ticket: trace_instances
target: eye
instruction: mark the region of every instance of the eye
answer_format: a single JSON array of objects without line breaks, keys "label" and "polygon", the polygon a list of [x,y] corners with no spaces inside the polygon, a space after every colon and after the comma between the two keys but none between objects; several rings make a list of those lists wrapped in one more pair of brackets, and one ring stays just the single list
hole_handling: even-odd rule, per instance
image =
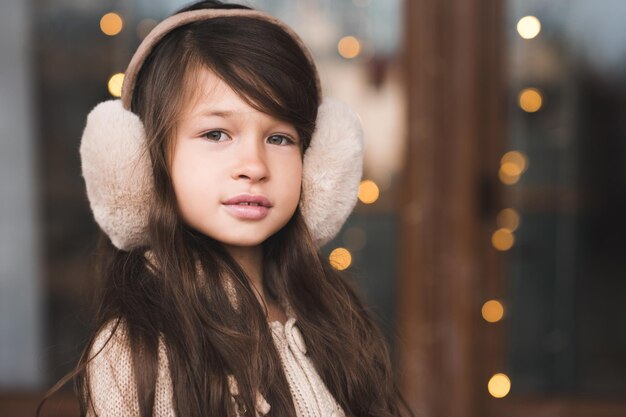
[{"label": "eye", "polygon": [[228,136],[224,131],[220,130],[213,130],[203,134],[202,136],[210,141],[216,142],[220,142],[228,139]]},{"label": "eye", "polygon": [[268,143],[279,145],[286,145],[293,144],[296,142],[295,141],[288,137],[284,135],[272,135],[268,137]]}]

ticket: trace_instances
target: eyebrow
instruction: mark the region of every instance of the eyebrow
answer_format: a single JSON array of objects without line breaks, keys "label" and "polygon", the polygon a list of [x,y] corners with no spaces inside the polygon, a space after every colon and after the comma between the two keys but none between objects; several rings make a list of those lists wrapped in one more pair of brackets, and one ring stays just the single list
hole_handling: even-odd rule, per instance
[{"label": "eyebrow", "polygon": [[[218,109],[216,110],[206,110],[199,113],[194,117],[210,117],[215,116],[225,118],[229,118],[232,116],[237,114],[237,112],[230,110],[224,110]],[[293,129],[297,139],[299,140],[299,135],[297,130],[294,126]],[[278,123],[281,124],[289,124],[279,120]]]},{"label": "eyebrow", "polygon": [[225,118],[231,117],[234,113],[233,111],[229,110],[207,110],[200,113],[199,112],[199,116],[203,116],[208,117],[215,116]]}]

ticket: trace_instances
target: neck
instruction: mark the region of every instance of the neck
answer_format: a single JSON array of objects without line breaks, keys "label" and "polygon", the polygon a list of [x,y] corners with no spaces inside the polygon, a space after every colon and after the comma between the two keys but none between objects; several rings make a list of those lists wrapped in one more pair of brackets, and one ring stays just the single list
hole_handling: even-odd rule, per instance
[{"label": "neck", "polygon": [[263,272],[262,245],[252,246],[236,246],[224,245],[226,249],[233,258],[242,268],[246,274],[260,303],[265,305],[265,296],[263,282]]},{"label": "neck", "polygon": [[231,256],[242,268],[246,274],[253,289],[259,303],[267,309],[268,320],[273,321],[279,321],[285,324],[287,317],[281,306],[267,299],[264,291],[263,278],[263,260],[262,245],[252,247],[240,246],[235,246],[223,245]]}]

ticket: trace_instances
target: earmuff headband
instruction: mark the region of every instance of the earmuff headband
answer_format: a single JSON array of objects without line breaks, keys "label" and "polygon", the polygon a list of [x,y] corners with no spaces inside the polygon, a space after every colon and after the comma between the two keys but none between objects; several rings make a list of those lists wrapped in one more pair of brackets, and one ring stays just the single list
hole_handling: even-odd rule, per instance
[{"label": "earmuff headband", "polygon": [[318,72],[311,54],[309,50],[298,35],[288,26],[277,18],[257,10],[243,9],[203,9],[178,13],[167,18],[154,27],[150,33],[144,38],[131,60],[125,73],[122,89],[122,94],[121,99],[125,109],[130,110],[130,107],[136,79],[142,65],[156,44],[169,32],[178,27],[194,22],[206,20],[217,17],[249,17],[267,21],[280,27],[291,36],[305,54],[311,65],[314,70],[317,89],[320,96],[322,96],[321,85]]},{"label": "earmuff headband", "polygon": [[[295,32],[280,20],[262,12],[246,9],[204,9],[185,12],[168,17],[154,28],[141,44],[133,56],[125,74],[121,100],[109,100],[99,104],[89,113],[80,146],[81,166],[90,205],[96,221],[118,249],[127,250],[150,245],[148,233],[149,209],[154,200],[152,168],[143,123],[130,109],[136,78],[145,60],[157,43],[170,31],[185,24],[217,17],[238,16],[261,19],[273,23],[287,32],[297,43],[313,67],[318,93],[322,96],[319,76],[310,52]],[[302,191],[299,206],[315,245],[321,246],[331,240],[340,230],[355,206],[362,173],[363,151],[363,132],[359,118],[346,104],[331,98],[323,98],[318,110],[315,130],[304,156],[302,178]]]}]

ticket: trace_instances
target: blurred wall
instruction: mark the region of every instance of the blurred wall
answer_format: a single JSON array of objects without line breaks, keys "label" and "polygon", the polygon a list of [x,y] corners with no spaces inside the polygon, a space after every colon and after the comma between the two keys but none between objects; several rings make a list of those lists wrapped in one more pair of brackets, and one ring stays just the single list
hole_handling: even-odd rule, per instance
[{"label": "blurred wall", "polygon": [[0,4],[0,387],[23,388],[34,388],[40,384],[42,375],[40,310],[41,306],[39,236],[37,193],[36,156],[34,134],[37,128],[34,124],[32,47],[30,2],[19,0],[3,0]]}]

